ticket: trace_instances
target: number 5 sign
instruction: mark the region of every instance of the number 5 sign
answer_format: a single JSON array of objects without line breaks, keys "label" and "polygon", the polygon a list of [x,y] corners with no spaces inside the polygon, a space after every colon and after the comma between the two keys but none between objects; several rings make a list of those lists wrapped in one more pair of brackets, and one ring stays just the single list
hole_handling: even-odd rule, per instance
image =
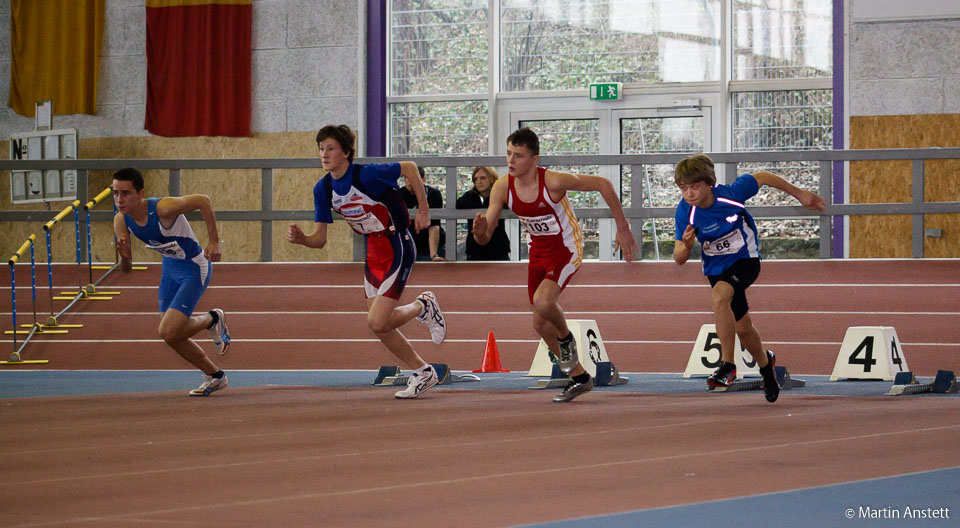
[{"label": "number 5 sign", "polygon": [[830,378],[831,382],[841,379],[892,380],[897,372],[909,371],[909,369],[894,327],[881,327],[855,326],[847,329],[833,372]]},{"label": "number 5 sign", "polygon": [[[707,376],[713,373],[719,366],[721,359],[721,346],[714,324],[703,324],[701,328],[682,377],[687,378],[692,376],[701,375]],[[759,371],[753,358],[742,346],[736,335],[734,345],[737,352],[735,357],[738,378],[742,378],[748,374],[754,374],[759,376]]]}]

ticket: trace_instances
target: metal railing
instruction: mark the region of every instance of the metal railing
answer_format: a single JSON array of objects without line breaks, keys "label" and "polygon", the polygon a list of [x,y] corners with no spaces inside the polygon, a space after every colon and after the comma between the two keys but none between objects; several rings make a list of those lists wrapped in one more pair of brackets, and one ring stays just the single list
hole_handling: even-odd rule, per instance
[{"label": "metal railing", "polygon": [[[717,166],[721,182],[732,181],[738,163],[798,161],[819,163],[819,193],[828,203],[826,211],[819,213],[796,206],[750,206],[751,214],[758,219],[783,218],[820,218],[820,258],[832,257],[832,226],[838,217],[850,215],[913,215],[912,256],[923,258],[924,232],[924,215],[935,213],[960,213],[960,202],[926,202],[924,198],[924,173],[926,160],[960,159],[960,148],[927,148],[923,149],[885,149],[709,153]],[[181,170],[257,169],[261,171],[261,208],[252,210],[217,211],[218,221],[261,221],[261,261],[271,261],[273,257],[272,221],[313,220],[313,210],[279,210],[274,208],[273,171],[280,169],[322,169],[318,158],[267,158],[261,159],[161,159],[1,160],[0,171],[15,170],[74,169],[78,171],[78,197],[87,197],[88,171],[110,171],[132,166],[142,170],[164,170],[168,172],[170,194],[179,195]],[[912,201],[907,203],[855,204],[833,203],[833,182],[846,162],[908,160],[912,161]],[[358,158],[357,163],[382,163],[403,160],[415,161],[420,166],[445,168],[445,208],[431,210],[431,216],[442,220],[448,234],[456,234],[456,220],[473,218],[476,210],[458,210],[454,208],[457,196],[458,169],[479,166],[504,166],[504,156]],[[630,167],[633,175],[641,175],[644,165],[676,164],[686,154],[640,154],[623,155],[541,156],[540,164],[546,166],[592,165]],[[636,234],[646,219],[673,218],[675,207],[643,207],[643,179],[635,176],[631,181],[632,205],[623,209]],[[47,211],[0,211],[0,222],[39,221],[46,218]],[[578,218],[611,218],[607,208],[575,208]],[[112,221],[110,211],[93,212],[92,222]],[[447,236],[446,255],[456,255],[456,236]],[[354,237],[355,259],[361,258],[362,239]],[[504,218],[516,218],[508,212]]]}]

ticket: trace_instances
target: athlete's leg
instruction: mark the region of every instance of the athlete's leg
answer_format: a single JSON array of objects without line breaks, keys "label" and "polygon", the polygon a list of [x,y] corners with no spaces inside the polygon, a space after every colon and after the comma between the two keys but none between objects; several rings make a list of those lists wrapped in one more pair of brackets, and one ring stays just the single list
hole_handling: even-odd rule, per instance
[{"label": "athlete's leg", "polygon": [[735,323],[735,329],[742,345],[751,355],[757,363],[758,368],[764,368],[768,362],[768,358],[763,346],[760,334],[753,324],[748,312],[740,320]]},{"label": "athlete's leg", "polygon": [[[537,288],[533,296],[533,320],[534,328],[543,339],[548,348],[558,357],[560,357],[559,339],[568,336],[570,332],[562,309],[558,302],[558,298],[563,289],[555,282],[545,278]],[[582,374],[585,370],[579,361],[567,375],[574,376]]]},{"label": "athlete's leg", "polygon": [[184,359],[208,375],[218,372],[219,368],[209,360],[201,347],[188,338],[191,337],[211,324],[213,318],[207,313],[197,316],[189,317],[182,312],[172,308],[165,311],[158,331],[160,337]]},{"label": "athlete's leg", "polygon": [[715,317],[715,327],[721,346],[721,360],[730,363],[735,363],[735,320],[731,304],[734,294],[734,289],[732,285],[722,280],[715,284],[711,290],[711,302]]},{"label": "athlete's leg", "polygon": [[368,313],[368,325],[373,332],[389,350],[408,367],[415,369],[423,368],[426,364],[413,348],[409,341],[399,332],[398,327],[410,320],[420,313],[422,306],[420,302],[416,301],[400,307],[396,306],[399,301],[380,295],[367,299]]}]

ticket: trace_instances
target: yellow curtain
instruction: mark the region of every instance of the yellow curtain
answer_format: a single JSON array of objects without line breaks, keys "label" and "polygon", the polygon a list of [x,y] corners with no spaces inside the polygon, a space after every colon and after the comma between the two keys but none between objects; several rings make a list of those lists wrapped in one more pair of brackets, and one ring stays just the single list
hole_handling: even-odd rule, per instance
[{"label": "yellow curtain", "polygon": [[36,101],[52,100],[55,114],[95,114],[96,93],[105,15],[105,0],[11,0],[11,70],[9,106],[21,116],[34,117]]}]

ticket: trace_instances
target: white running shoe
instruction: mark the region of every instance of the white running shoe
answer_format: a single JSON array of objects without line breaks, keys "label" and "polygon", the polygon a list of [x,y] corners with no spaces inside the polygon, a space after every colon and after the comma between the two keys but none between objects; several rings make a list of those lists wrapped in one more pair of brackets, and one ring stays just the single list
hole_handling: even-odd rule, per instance
[{"label": "white running shoe", "polygon": [[401,399],[406,399],[415,398],[438,383],[438,377],[433,366],[428,366],[419,374],[415,372],[410,375],[406,388],[395,393],[395,397]]},{"label": "white running shoe", "polygon": [[230,347],[230,335],[225,320],[225,315],[222,309],[216,308],[211,311],[218,313],[218,321],[213,327],[206,329],[211,335],[219,355],[225,355]]},{"label": "white running shoe", "polygon": [[190,396],[206,396],[215,391],[225,388],[228,383],[227,377],[224,373],[224,377],[218,379],[208,375],[203,375],[203,383],[197,388],[190,391]]},{"label": "white running shoe", "polygon": [[436,297],[434,293],[429,290],[420,294],[417,298],[425,307],[421,314],[417,316],[417,320],[426,325],[430,332],[432,341],[436,344],[440,344],[444,341],[446,333],[445,319],[441,311]]}]

